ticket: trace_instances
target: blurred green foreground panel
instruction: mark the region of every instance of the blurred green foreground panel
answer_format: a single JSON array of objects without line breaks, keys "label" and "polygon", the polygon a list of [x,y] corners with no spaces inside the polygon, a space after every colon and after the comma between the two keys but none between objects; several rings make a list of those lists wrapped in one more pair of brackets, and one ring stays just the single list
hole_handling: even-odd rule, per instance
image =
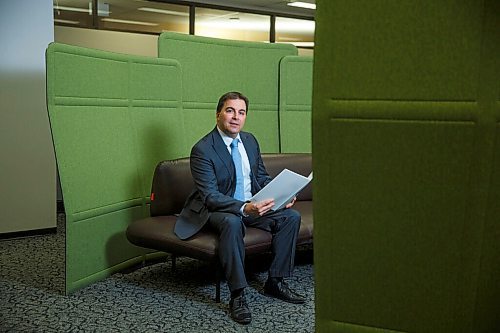
[{"label": "blurred green foreground panel", "polygon": [[500,143],[500,2],[492,0],[352,1],[317,0],[312,112],[313,123],[314,211],[315,220],[316,332],[500,332]]}]

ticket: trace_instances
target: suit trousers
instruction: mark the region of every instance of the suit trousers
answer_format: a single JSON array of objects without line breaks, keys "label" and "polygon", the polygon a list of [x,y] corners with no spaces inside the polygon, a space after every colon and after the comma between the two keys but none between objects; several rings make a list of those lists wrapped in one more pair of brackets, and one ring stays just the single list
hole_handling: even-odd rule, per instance
[{"label": "suit trousers", "polygon": [[276,211],[271,211],[260,217],[244,217],[230,213],[216,212],[212,212],[208,221],[209,227],[217,231],[219,235],[219,247],[218,252],[220,262],[227,280],[230,292],[248,286],[245,275],[244,267],[245,257],[244,237],[245,233],[245,226],[259,228],[272,234],[272,259],[269,271],[269,277],[289,277],[292,273],[294,266],[296,244],[301,221],[301,217],[299,213],[292,209],[283,209]]}]

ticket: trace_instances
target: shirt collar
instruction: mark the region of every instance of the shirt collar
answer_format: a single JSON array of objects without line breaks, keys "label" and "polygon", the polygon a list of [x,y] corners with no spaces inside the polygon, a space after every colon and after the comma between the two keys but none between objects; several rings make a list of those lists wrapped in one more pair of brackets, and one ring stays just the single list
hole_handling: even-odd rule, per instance
[{"label": "shirt collar", "polygon": [[[228,145],[228,148],[234,139],[226,134],[218,128],[218,126],[217,125],[217,129],[223,140],[227,147]],[[237,140],[238,138],[238,142],[242,142],[240,136],[239,132],[236,138]]]}]

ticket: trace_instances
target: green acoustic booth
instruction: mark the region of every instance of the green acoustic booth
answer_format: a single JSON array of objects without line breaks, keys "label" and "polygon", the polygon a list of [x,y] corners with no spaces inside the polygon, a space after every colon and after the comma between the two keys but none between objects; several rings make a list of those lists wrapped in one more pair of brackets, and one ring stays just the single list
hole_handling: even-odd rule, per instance
[{"label": "green acoustic booth", "polygon": [[500,332],[500,5],[498,1],[454,0],[432,1],[343,1],[317,0],[313,95],[313,158],[316,183],[314,189],[316,312],[316,332],[359,332]]},{"label": "green acoustic booth", "polygon": [[[66,291],[70,292],[153,256],[163,255],[133,246],[126,240],[125,230],[132,221],[149,215],[149,200],[153,171],[160,161],[189,156],[191,145],[215,126],[215,111],[218,98],[228,90],[240,90],[250,98],[250,112],[245,129],[253,132],[260,141],[262,152],[280,152],[280,142],[286,142],[286,152],[310,152],[310,103],[312,92],[312,60],[296,56],[297,50],[295,46],[224,40],[168,33],[159,36],[159,58],[140,57],[54,43],[49,46],[46,53],[47,69],[47,104],[66,214]],[[309,90],[302,92],[303,102],[289,96],[286,103],[280,103],[280,94],[287,94],[287,89],[297,90],[299,86]],[[280,79],[280,70],[286,74],[285,79]],[[294,133],[293,126],[301,130]],[[294,65],[299,68],[294,75]],[[293,140],[286,139],[292,134]]]}]

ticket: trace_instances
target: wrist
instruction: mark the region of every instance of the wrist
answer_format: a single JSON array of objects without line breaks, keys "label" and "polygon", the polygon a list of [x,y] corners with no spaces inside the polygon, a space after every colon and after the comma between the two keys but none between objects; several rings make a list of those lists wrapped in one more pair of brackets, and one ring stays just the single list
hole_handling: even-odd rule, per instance
[{"label": "wrist", "polygon": [[242,207],[241,206],[240,212],[243,217],[248,217],[249,215],[249,214],[245,212],[245,210],[247,206],[248,202],[245,202]]}]

